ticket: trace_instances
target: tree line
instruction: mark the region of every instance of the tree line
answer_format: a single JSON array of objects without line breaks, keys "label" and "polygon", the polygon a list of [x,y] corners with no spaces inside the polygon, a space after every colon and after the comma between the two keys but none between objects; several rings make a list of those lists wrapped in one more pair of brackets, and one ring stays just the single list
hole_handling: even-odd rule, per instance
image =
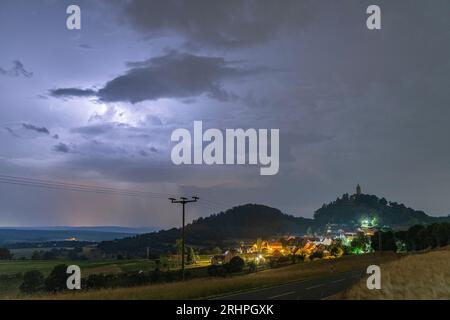
[{"label": "tree line", "polygon": [[426,249],[432,249],[446,246],[450,244],[450,223],[443,222],[441,223],[435,223],[427,225],[416,225],[411,227],[407,230],[401,231],[396,231],[376,232],[372,238],[372,246],[374,250],[379,251],[381,246],[381,251],[418,251]]}]

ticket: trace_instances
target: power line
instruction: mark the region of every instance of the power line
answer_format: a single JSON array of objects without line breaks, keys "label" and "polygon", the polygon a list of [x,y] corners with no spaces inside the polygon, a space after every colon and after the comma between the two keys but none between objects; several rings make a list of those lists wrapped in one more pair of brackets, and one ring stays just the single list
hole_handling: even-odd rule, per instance
[{"label": "power line", "polygon": [[19,177],[12,176],[0,174],[0,180],[7,181],[38,185],[58,187],[94,190],[100,191],[113,192],[118,192],[131,193],[136,195],[153,196],[158,196],[166,198],[168,194],[157,193],[145,191],[125,189],[116,188],[99,186],[78,184],[56,181]]},{"label": "power line", "polygon": [[[23,177],[0,174],[0,184],[20,186],[45,189],[55,191],[61,191],[80,192],[97,194],[119,196],[159,199],[167,199],[168,195],[166,194],[145,191],[120,188],[107,187],[103,186],[82,184],[70,183],[58,181]],[[221,203],[210,200],[204,200],[204,202],[198,205],[206,209],[219,212],[221,207],[226,207],[226,204]],[[178,198],[178,195],[174,196]]]},{"label": "power line", "polygon": [[0,175],[0,183],[4,184],[13,185],[41,188],[53,190],[71,191],[92,193],[112,195],[117,195],[124,196],[160,198],[163,199],[167,197],[166,195],[159,195],[147,192],[123,189],[119,189],[106,187],[93,186],[81,185],[51,181],[44,180],[10,176]]}]

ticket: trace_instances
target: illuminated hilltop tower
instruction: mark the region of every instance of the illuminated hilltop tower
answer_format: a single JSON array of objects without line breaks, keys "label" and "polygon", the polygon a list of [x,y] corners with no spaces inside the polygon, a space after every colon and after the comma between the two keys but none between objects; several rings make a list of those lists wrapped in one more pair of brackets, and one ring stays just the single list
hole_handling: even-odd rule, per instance
[{"label": "illuminated hilltop tower", "polygon": [[358,184],[356,187],[356,195],[361,195],[362,193],[360,185]]}]

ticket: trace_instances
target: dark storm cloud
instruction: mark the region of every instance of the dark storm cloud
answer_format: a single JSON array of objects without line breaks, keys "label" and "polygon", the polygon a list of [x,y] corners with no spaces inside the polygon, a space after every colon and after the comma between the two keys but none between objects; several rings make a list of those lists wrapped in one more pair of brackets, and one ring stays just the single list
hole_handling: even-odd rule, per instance
[{"label": "dark storm cloud", "polygon": [[165,55],[153,58],[140,62],[131,62],[127,64],[130,68],[125,74],[107,82],[105,86],[97,91],[89,89],[67,88],[52,90],[51,94],[56,97],[78,97],[95,96],[105,102],[116,102],[123,101],[135,103],[147,100],[155,100],[161,98],[187,98],[205,94],[211,98],[223,101],[229,100],[234,95],[223,89],[223,82],[228,79],[242,77],[260,72],[262,68],[249,69],[240,66],[243,62],[232,62],[220,57],[209,57],[171,51]]},{"label": "dark storm cloud", "polygon": [[27,130],[35,131],[35,132],[44,134],[49,135],[50,133],[50,131],[45,127],[40,127],[30,124],[26,123],[22,123],[22,127],[26,129]]},{"label": "dark storm cloud", "polygon": [[68,153],[70,150],[69,146],[67,144],[63,143],[60,143],[56,145],[53,148],[54,151],[61,153]]},{"label": "dark storm cloud", "polygon": [[[297,215],[311,216],[316,208],[345,192],[352,192],[358,182],[365,192],[382,196],[434,214],[449,213],[450,149],[446,148],[450,134],[450,92],[447,87],[450,82],[450,0],[363,0],[357,1],[309,0],[158,0],[107,0],[108,5],[115,7],[125,23],[119,23],[102,3],[101,19],[91,20],[89,37],[68,42],[67,32],[56,27],[61,33],[50,37],[48,32],[39,32],[43,39],[34,39],[38,33],[28,31],[41,23],[26,19],[21,35],[12,23],[4,43],[12,43],[8,50],[0,50],[0,56],[12,53],[24,61],[41,61],[46,74],[39,82],[29,81],[23,89],[14,81],[2,81],[3,123],[1,170],[22,176],[63,175],[69,180],[100,179],[111,185],[127,182],[132,189],[149,186],[162,193],[169,184],[212,200],[221,196],[229,206],[245,202],[265,203]],[[169,136],[174,127],[191,127],[192,119],[203,120],[210,128],[280,128],[280,173],[272,177],[260,177],[256,168],[233,166],[173,166],[170,160]],[[24,189],[17,189],[17,193],[3,193],[1,223],[57,223],[61,217],[68,223],[83,223],[123,223],[140,225],[139,216],[167,219],[167,203],[157,212],[153,206],[141,214],[134,205],[120,207],[103,199],[82,202],[76,193],[71,202],[57,194],[43,198],[40,193],[27,193],[24,203]],[[90,97],[107,103],[108,110],[94,108],[95,100],[82,104],[89,109],[65,108],[55,110],[43,95],[35,104],[27,101],[43,88],[57,89],[50,92],[55,97]],[[12,58],[5,56],[0,64],[0,80],[19,80],[28,74],[24,67],[7,65]],[[380,4],[382,11],[382,30],[372,31],[366,29],[366,7],[371,4]],[[179,101],[136,108],[127,104],[116,106],[108,101],[134,101],[151,100],[175,96]],[[225,109],[208,106],[203,97],[208,95],[218,99],[232,99],[231,90],[240,96]],[[288,70],[254,75],[249,82],[243,77],[255,70],[245,70],[246,63],[266,66],[270,70]],[[23,118],[35,124],[45,124],[52,133],[47,135],[22,128]],[[161,57],[127,64],[124,69],[117,65],[118,61],[135,61],[154,56],[164,52]],[[162,51],[166,46],[190,51],[193,55]],[[61,131],[61,140],[52,139],[53,125]],[[28,50],[28,44],[40,42],[42,50]],[[85,122],[91,108],[98,110]],[[7,14],[5,18],[17,21],[17,16]],[[118,119],[131,125],[112,123]],[[94,86],[99,79],[107,79],[98,86]],[[61,207],[68,208],[66,213],[61,214]],[[24,138],[17,144],[17,135]],[[53,46],[54,41],[65,45]]]},{"label": "dark storm cloud", "polygon": [[90,89],[70,88],[62,88],[58,89],[50,90],[50,94],[55,97],[87,97],[96,95],[96,91]]},{"label": "dark storm cloud", "polygon": [[13,62],[13,66],[11,69],[7,70],[0,67],[0,75],[3,75],[13,77],[23,76],[29,78],[33,76],[33,73],[26,70],[24,67],[23,63],[17,60]]},{"label": "dark storm cloud", "polygon": [[254,0],[232,0],[222,1],[200,0],[188,1],[166,0],[133,0],[124,2],[112,2],[115,6],[119,6],[122,10],[121,18],[140,31],[148,35],[165,33],[181,35],[190,42],[216,46],[237,47],[254,45],[268,40],[277,35],[281,28],[301,27],[314,7],[312,1],[287,0],[283,1],[275,0],[262,1]]}]

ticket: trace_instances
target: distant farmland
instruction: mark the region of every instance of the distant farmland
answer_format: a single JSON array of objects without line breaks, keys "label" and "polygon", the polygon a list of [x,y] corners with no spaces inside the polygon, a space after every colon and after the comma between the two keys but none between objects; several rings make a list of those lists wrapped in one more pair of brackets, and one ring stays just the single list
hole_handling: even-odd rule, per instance
[{"label": "distant farmland", "polygon": [[81,241],[95,241],[93,242],[117,239],[131,236],[134,235],[129,233],[100,231],[92,230],[80,230],[76,229],[72,230],[29,230],[0,228],[0,245],[5,245],[14,243],[31,242],[60,241],[65,239],[74,237]]}]

